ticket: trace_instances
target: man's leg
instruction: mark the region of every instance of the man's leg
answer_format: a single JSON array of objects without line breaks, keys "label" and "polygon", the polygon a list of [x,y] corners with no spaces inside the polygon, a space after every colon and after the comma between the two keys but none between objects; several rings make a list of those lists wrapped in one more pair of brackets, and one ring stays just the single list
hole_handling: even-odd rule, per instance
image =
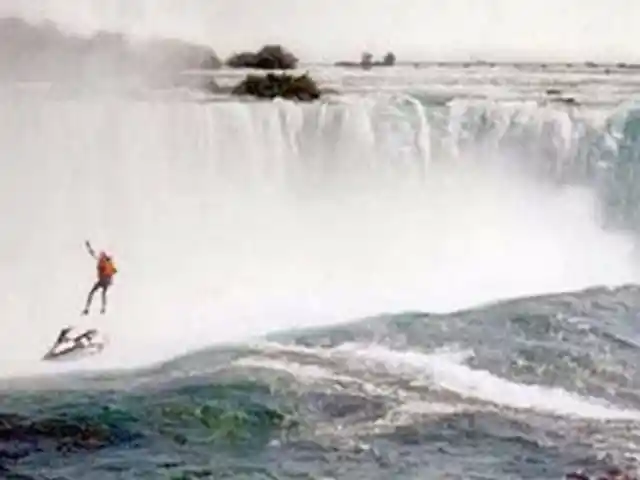
[{"label": "man's leg", "polygon": [[89,309],[91,305],[93,296],[100,286],[100,282],[96,282],[89,293],[87,298],[85,308],[82,313],[83,315],[87,315],[89,313]]},{"label": "man's leg", "polygon": [[106,296],[108,287],[108,285],[104,285],[102,286],[101,299],[102,301],[101,314],[104,314],[106,311],[106,306],[107,300]]}]

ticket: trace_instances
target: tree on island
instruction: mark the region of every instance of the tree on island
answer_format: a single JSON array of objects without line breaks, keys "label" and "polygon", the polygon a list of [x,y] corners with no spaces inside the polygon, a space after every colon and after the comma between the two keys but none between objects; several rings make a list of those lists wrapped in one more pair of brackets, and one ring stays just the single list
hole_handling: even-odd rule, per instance
[{"label": "tree on island", "polygon": [[294,100],[303,101],[312,101],[320,98],[322,92],[316,83],[307,73],[297,76],[283,73],[279,74],[269,73],[265,75],[249,75],[231,91],[232,95],[248,95],[260,98],[265,98],[272,99],[278,97]]},{"label": "tree on island", "polygon": [[226,63],[229,67],[236,68],[248,68],[268,70],[281,70],[296,69],[299,59],[289,51],[280,45],[266,45],[256,52],[242,52],[231,56]]}]

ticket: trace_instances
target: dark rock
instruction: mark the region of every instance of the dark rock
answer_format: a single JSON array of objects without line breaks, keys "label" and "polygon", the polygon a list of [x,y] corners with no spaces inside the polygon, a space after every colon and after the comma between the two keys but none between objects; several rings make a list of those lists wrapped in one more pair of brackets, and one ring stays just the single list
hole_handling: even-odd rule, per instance
[{"label": "dark rock", "polygon": [[579,104],[577,100],[575,98],[571,97],[564,97],[559,99],[558,100],[558,101],[568,105],[577,105]]},{"label": "dark rock", "polygon": [[[117,444],[134,440],[136,435],[90,419],[80,418],[55,417],[32,420],[18,415],[8,414],[0,414],[0,458],[23,457],[34,451],[40,450],[43,441],[52,442],[53,449],[57,451],[94,450]],[[23,444],[19,452],[8,447],[14,448],[19,444]]]},{"label": "dark rock", "polygon": [[257,62],[257,54],[253,52],[243,52],[232,55],[226,62],[226,65],[233,68],[256,68]]},{"label": "dark rock", "polygon": [[280,97],[288,99],[293,99],[301,101],[311,101],[320,98],[322,93],[315,81],[306,73],[299,76],[289,75],[284,73],[279,75],[270,73],[266,75],[247,75],[245,79],[232,90],[232,94],[237,95],[249,95],[261,98],[272,98]]},{"label": "dark rock", "polygon": [[233,68],[248,68],[268,70],[280,70],[295,69],[299,61],[297,57],[280,45],[265,45],[257,52],[242,52],[231,56],[227,61],[227,65]]}]

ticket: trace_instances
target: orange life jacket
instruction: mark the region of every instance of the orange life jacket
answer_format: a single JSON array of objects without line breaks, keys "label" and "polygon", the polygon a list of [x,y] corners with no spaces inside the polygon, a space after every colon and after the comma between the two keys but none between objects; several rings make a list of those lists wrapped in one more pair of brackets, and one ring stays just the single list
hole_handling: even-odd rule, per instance
[{"label": "orange life jacket", "polygon": [[117,270],[112,260],[109,257],[103,256],[98,260],[97,268],[98,278],[109,278],[113,276],[117,271]]}]

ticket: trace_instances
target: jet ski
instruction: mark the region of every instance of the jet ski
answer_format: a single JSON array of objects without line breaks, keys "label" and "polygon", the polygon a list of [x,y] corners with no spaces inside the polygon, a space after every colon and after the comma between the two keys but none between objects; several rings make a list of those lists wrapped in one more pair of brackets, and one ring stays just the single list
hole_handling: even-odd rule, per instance
[{"label": "jet ski", "polygon": [[106,344],[106,339],[95,329],[89,329],[79,332],[74,332],[72,327],[65,327],[60,332],[54,344],[44,356],[42,360],[51,360],[96,354],[101,352],[104,348]]}]

